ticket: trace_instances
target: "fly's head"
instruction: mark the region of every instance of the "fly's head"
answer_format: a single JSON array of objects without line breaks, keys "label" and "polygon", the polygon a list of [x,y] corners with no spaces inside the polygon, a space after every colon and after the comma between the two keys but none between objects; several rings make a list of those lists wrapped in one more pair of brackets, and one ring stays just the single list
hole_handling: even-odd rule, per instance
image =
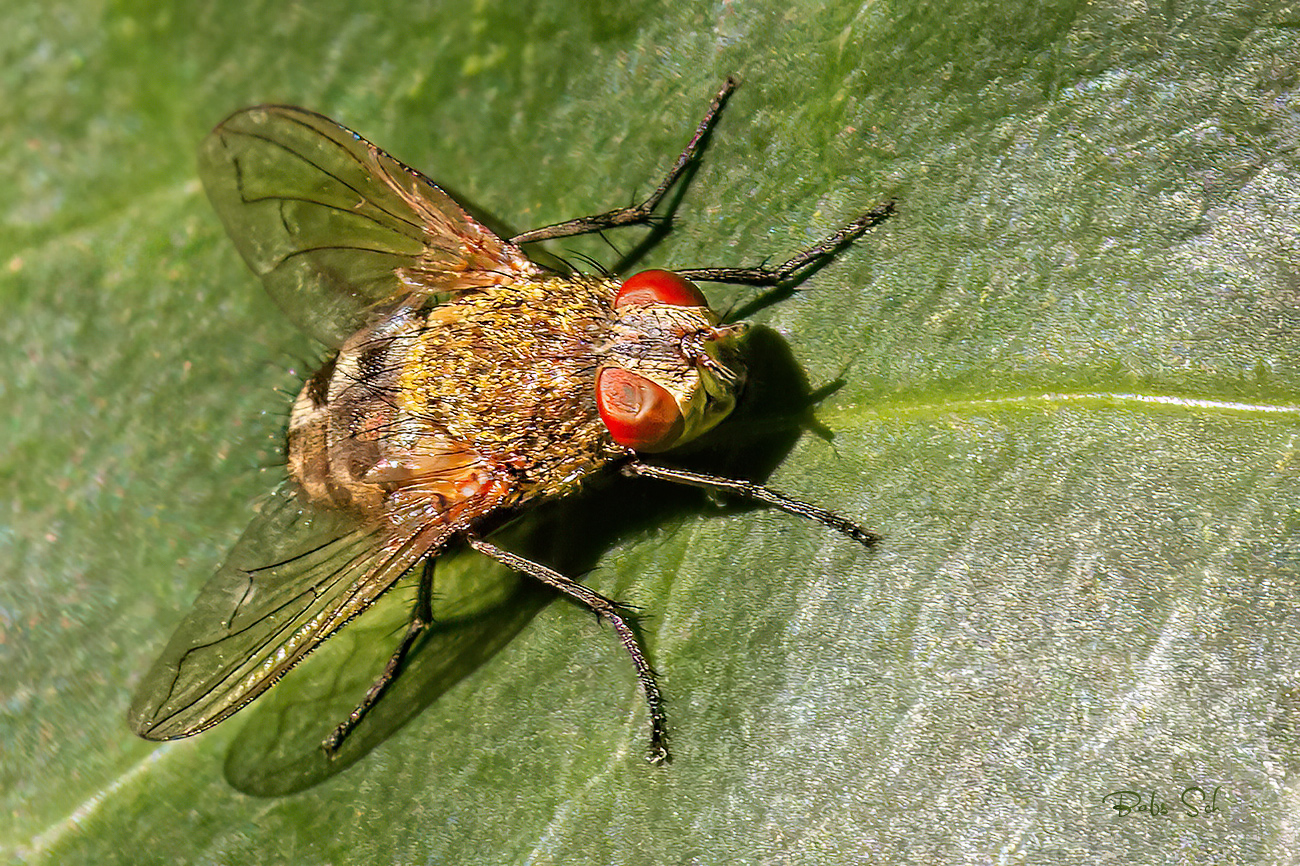
[{"label": "fly's head", "polygon": [[746,375],[736,342],[746,329],[744,324],[722,325],[696,285],[673,272],[647,269],[625,280],[615,296],[613,335],[605,350],[596,378],[598,412],[616,443],[640,452],[663,452],[689,441],[711,429],[732,411]]}]

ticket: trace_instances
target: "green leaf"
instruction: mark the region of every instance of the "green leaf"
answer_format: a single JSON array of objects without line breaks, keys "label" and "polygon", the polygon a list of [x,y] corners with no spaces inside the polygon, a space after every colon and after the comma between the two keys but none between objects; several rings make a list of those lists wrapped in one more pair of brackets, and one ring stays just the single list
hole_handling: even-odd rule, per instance
[{"label": "green leaf", "polygon": [[[1282,5],[1205,2],[1145,8],[1117,3],[505,3],[464,4],[217,4],[205,12],[140,3],[31,5],[6,15],[0,131],[0,297],[3,307],[1,470],[12,506],[0,527],[0,852],[29,863],[371,863],[1286,862],[1293,847],[1300,752],[1300,504],[1296,449],[1300,418],[1300,201],[1297,12]],[[192,155],[209,127],[236,108],[260,102],[298,103],[336,118],[518,230],[610,208],[654,188],[726,73],[743,81],[676,216],[675,230],[638,264],[685,268],[783,259],[881,200],[897,199],[899,213],[784,300],[757,312],[759,365],[747,411],[688,459],[692,467],[757,477],[877,528],[886,538],[872,553],[803,520],[624,479],[519,526],[516,546],[643,610],[646,643],[667,695],[675,763],[646,766],[646,714],[629,663],[609,631],[573,605],[546,601],[468,553],[445,565],[489,609],[452,676],[400,705],[387,734],[322,775],[305,763],[338,707],[353,704],[398,640],[406,597],[399,594],[248,711],[195,739],[159,746],[133,738],[123,720],[134,686],[271,485],[289,396],[320,357],[247,274],[199,191]],[[1118,812],[1114,791],[1134,791],[1169,813]],[[753,300],[743,288],[709,290],[722,309]],[[554,250],[618,258],[599,239]],[[430,644],[417,660],[436,668],[457,651]]]}]

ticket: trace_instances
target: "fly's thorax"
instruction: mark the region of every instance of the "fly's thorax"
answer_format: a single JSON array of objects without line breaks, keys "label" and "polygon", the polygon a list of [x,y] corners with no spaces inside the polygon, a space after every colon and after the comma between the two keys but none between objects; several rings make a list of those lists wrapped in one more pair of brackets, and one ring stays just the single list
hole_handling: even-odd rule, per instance
[{"label": "fly's thorax", "polygon": [[[602,417],[615,440],[637,451],[660,452],[688,442],[713,428],[733,410],[746,375],[737,344],[746,327],[742,324],[722,325],[694,286],[672,273],[659,271],[639,274],[627,281],[617,302],[610,341],[605,348],[597,377],[597,400]],[[666,291],[672,299],[665,304],[644,293],[637,279],[646,275],[655,280],[671,279]]]},{"label": "fly's thorax", "polygon": [[599,277],[547,275],[536,279],[514,281],[464,295],[456,301],[428,310],[426,325],[419,338],[418,362],[408,365],[399,389],[408,412],[467,446],[514,479],[522,497],[550,497],[570,491],[574,485],[624,452],[609,441],[598,414],[593,389],[600,347],[608,341],[612,319],[609,302],[618,284]]}]

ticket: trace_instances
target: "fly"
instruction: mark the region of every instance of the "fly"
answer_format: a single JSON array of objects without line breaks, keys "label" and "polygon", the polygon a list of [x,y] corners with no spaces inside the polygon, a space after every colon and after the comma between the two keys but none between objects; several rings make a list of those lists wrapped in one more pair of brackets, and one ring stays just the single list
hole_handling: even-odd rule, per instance
[{"label": "fly", "polygon": [[608,621],[629,653],[648,706],[651,762],[668,759],[665,713],[657,681],[628,617],[617,603],[546,566],[499,547],[486,537],[508,515],[539,502],[573,494],[597,473],[613,471],[731,493],[822,523],[869,547],[877,536],[845,518],[751,482],[689,472],[644,459],[697,438],[728,416],[746,377],[737,346],[746,326],[722,321],[692,281],[788,286],[892,213],[892,203],[879,206],[778,267],[647,270],[623,280],[551,271],[530,260],[520,245],[652,222],[655,209],[698,155],[736,83],[728,78],[663,182],[639,205],[528,231],[505,241],[483,226],[433,182],[333,120],[297,107],[262,106],[239,111],[220,124],[203,143],[198,163],[206,192],[244,260],[295,323],[333,349],[333,357],[305,382],[292,407],[287,434],[288,483],[252,521],[138,688],[128,719],[144,738],[167,741],[204,731],[247,705],[413,568],[422,563],[415,606],[400,644],[366,696],[321,745],[332,756],[402,670],[404,659],[432,621],[433,561],[455,538],[508,567],[549,585]]}]

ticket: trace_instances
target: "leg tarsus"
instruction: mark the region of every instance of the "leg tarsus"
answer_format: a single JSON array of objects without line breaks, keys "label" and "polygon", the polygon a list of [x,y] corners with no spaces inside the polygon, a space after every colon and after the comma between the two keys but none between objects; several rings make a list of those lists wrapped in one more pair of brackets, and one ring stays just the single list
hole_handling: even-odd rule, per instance
[{"label": "leg tarsus", "polygon": [[842,249],[864,233],[887,219],[894,213],[895,202],[891,200],[875,207],[817,244],[775,267],[681,269],[676,271],[680,276],[693,280],[761,286],[779,286],[792,282],[831,259]]},{"label": "leg tarsus", "polygon": [[835,513],[747,480],[732,479],[650,464],[634,460],[623,465],[620,469],[624,475],[652,478],[708,489],[723,491],[764,503],[791,514],[815,521],[840,532],[869,548],[880,540],[879,535]]}]

